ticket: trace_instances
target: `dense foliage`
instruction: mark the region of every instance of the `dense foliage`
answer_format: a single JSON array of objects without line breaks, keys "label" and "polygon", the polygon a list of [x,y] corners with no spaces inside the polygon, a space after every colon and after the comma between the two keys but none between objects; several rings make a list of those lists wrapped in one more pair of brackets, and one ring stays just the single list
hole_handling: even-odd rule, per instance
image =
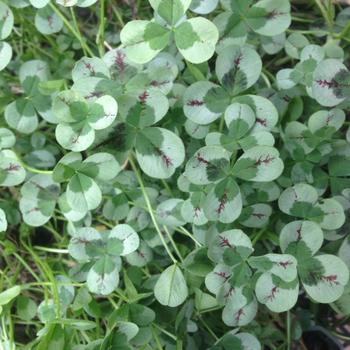
[{"label": "dense foliage", "polygon": [[338,339],[350,340],[343,326],[350,315],[350,127],[350,74],[349,70],[350,8],[327,0],[291,2],[287,0],[153,0],[145,1],[63,0],[0,0],[0,114],[0,247],[1,251],[0,290],[0,349],[44,350],[193,349],[257,350],[262,349],[314,349],[318,337],[309,345],[306,334],[317,329],[323,331],[322,345],[331,350]]}]

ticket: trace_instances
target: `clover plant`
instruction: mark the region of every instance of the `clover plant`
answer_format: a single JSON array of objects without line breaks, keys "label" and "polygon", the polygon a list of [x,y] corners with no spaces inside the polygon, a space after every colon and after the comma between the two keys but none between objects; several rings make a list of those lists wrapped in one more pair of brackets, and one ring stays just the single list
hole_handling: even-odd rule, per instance
[{"label": "clover plant", "polygon": [[262,349],[313,349],[304,334],[321,328],[325,338],[349,339],[342,326],[350,316],[350,179],[350,75],[349,68],[350,8],[328,0],[310,2],[283,0],[162,0],[108,2],[104,0],[1,0],[0,5],[0,114],[0,232],[1,236],[0,349],[70,349],[74,350],[167,349],[257,350]]}]

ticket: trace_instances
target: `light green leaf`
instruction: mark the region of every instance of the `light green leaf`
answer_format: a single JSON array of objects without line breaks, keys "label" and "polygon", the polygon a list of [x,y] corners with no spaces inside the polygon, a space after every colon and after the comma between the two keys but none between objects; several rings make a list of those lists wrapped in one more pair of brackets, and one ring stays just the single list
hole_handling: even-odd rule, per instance
[{"label": "light green leaf", "polygon": [[3,209],[0,208],[0,232],[3,232],[7,230],[8,223],[7,222],[6,215]]},{"label": "light green leaf", "polygon": [[297,221],[293,221],[285,225],[281,231],[279,238],[282,252],[286,252],[290,246],[293,247],[294,243],[299,244],[298,242],[303,242],[309,250],[312,255],[316,253],[321,247],[323,242],[323,233],[319,225],[311,221],[303,221],[299,220]]},{"label": "light green leaf", "polygon": [[89,177],[83,174],[78,173],[72,177],[68,184],[67,189],[67,200],[69,205],[74,209],[81,212],[86,212],[90,210],[96,209],[102,201],[102,194],[100,189],[98,185]]},{"label": "light green leaf", "polygon": [[209,192],[203,204],[203,208],[205,215],[209,221],[218,221],[224,223],[230,223],[235,221],[239,216],[241,212],[242,208],[242,200],[239,187],[232,177],[229,177],[222,180],[213,187]]},{"label": "light green leaf", "polygon": [[200,125],[207,125],[219,118],[224,111],[226,106],[229,102],[229,97],[225,91],[219,86],[208,81],[200,81],[193,84],[186,89],[183,99],[184,101],[184,112],[187,118]]},{"label": "light green leaf", "polygon": [[166,129],[151,127],[145,129],[137,136],[136,143],[136,154],[137,160],[142,170],[149,176],[156,178],[168,178],[173,175],[177,167],[178,167],[183,163],[185,156],[184,146],[180,138],[172,132]]},{"label": "light green leaf", "polygon": [[188,61],[196,64],[204,62],[210,59],[214,55],[215,47],[219,37],[218,31],[215,25],[210,21],[201,17],[195,17],[197,18],[192,18],[184,22],[177,27],[175,31],[175,42],[180,52],[184,57]]},{"label": "light green leaf", "polygon": [[188,290],[186,282],[181,270],[176,264],[174,264],[165,269],[161,274],[155,285],[154,290],[154,294],[158,302],[163,305],[172,307],[176,307],[182,304],[186,299],[188,295]]},{"label": "light green leaf", "polygon": [[12,47],[6,42],[0,42],[0,71],[4,69],[9,63],[11,61],[12,55]]},{"label": "light green leaf", "polygon": [[282,174],[284,167],[282,160],[279,157],[279,153],[276,148],[265,146],[258,146],[251,148],[244,153],[236,162],[233,168],[234,175],[245,180],[261,182],[266,182],[274,180],[278,178]]},{"label": "light green leaf", "polygon": [[4,114],[5,115],[5,119],[8,125],[13,128],[19,132],[26,134],[30,134],[37,128],[38,124],[38,118],[35,110],[33,105],[31,101],[27,99],[20,98],[6,106]]},{"label": "light green leaf", "polygon": [[279,34],[283,32],[288,28],[291,23],[290,6],[289,0],[260,0],[251,7],[250,7],[248,11],[246,20],[248,24],[253,30],[259,34],[269,36],[273,36]]},{"label": "light green leaf", "polygon": [[[61,18],[56,14],[50,6],[46,6],[42,8],[41,8],[36,12],[35,19],[35,25],[39,32],[45,35],[48,35],[56,33],[60,31],[63,27],[63,22]],[[45,2],[49,2],[47,1],[45,0]]]},{"label": "light green leaf", "polygon": [[242,47],[234,45],[233,46],[229,46],[220,52],[216,61],[216,66],[215,70],[218,78],[222,84],[231,94],[236,95],[247,89],[257,81],[260,75],[262,67],[262,63],[260,57],[256,52],[256,51],[248,47]]},{"label": "light green leaf", "polygon": [[166,28],[154,22],[142,20],[135,20],[127,23],[123,28],[120,34],[120,38],[128,58],[136,63],[143,64],[148,62],[151,60],[168,45],[170,37],[170,31]]},{"label": "light green leaf", "polygon": [[6,39],[11,33],[13,26],[14,22],[14,18],[13,14],[11,10],[5,3],[1,2],[0,3],[0,40]]},{"label": "light green leaf", "polygon": [[171,26],[175,25],[184,15],[191,3],[191,0],[149,0],[150,4],[158,15],[162,18]]},{"label": "light green leaf", "polygon": [[259,302],[266,305],[271,311],[276,312],[284,312],[291,309],[295,305],[297,301],[299,290],[299,284],[298,279],[290,283],[286,283],[282,281],[278,278],[269,273],[263,273],[258,279],[256,283],[255,290],[256,296]]},{"label": "light green leaf", "polygon": [[123,245],[123,251],[119,254],[123,256],[131,253],[138,249],[140,242],[138,234],[134,231],[132,227],[126,224],[119,224],[111,230],[109,235],[108,238],[109,240],[115,238],[119,239],[122,243]]},{"label": "light green leaf", "polygon": [[195,154],[191,157],[187,163],[184,175],[188,178],[188,180],[194,184],[199,185],[204,185],[212,183],[224,178],[226,175],[225,171],[229,167],[230,154],[227,150],[222,147],[218,146],[205,146],[195,152]]},{"label": "light green leaf", "polygon": [[93,293],[104,295],[107,295],[113,292],[117,287],[119,283],[119,274],[117,266],[109,256],[106,256],[99,259],[92,267],[88,273],[87,278],[87,285],[90,291]]},{"label": "light green leaf", "polygon": [[326,59],[318,64],[313,74],[312,93],[317,102],[324,106],[334,106],[344,101],[347,96],[349,96],[350,90],[349,88],[350,74],[345,65],[341,63],[341,61],[334,59]]},{"label": "light green leaf", "polygon": [[343,261],[335,256],[326,254],[314,257],[309,265],[305,267],[305,271],[302,276],[303,285],[308,295],[314,300],[320,303],[331,303],[340,298],[344,290],[344,286],[348,283],[349,277],[349,270]]},{"label": "light green leaf", "polygon": [[25,170],[22,166],[17,157],[12,151],[6,150],[0,151],[0,186],[10,187],[15,186],[23,182],[25,178],[26,174]]}]

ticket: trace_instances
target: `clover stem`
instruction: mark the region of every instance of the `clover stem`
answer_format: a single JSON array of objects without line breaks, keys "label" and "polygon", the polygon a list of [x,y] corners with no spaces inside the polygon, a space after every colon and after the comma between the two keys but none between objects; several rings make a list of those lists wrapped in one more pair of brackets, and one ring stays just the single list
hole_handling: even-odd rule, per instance
[{"label": "clover stem", "polygon": [[80,43],[82,48],[84,52],[84,54],[88,53],[92,58],[94,55],[90,48],[88,47],[86,43],[83,39],[79,30],[74,12],[71,8],[72,19],[73,17],[73,22],[76,28],[75,30],[74,28],[60,10],[51,2],[50,1],[50,6],[57,15],[61,18],[63,22],[71,33],[73,34]]},{"label": "clover stem", "polygon": [[156,220],[150,200],[145,189],[143,181],[139,172],[131,155],[129,157],[129,161],[138,181],[145,200],[149,214],[161,241],[167,253],[175,265],[178,262],[171,252],[163,236]]},{"label": "clover stem", "polygon": [[21,166],[30,172],[38,174],[46,174],[50,175],[54,172],[51,170],[43,170],[34,168],[28,165],[23,161],[21,157],[16,154],[17,159]]},{"label": "clover stem", "polygon": [[170,233],[167,227],[165,226],[163,226],[163,228],[167,235],[176,253],[180,259],[181,263],[185,262],[184,261],[182,256],[179,250]]},{"label": "clover stem", "polygon": [[182,226],[181,226],[176,229],[175,230],[179,232],[180,232],[188,237],[195,242],[195,244],[199,246],[200,247],[203,245],[194,237],[193,236],[189,231]]},{"label": "clover stem", "polygon": [[173,195],[172,191],[170,187],[164,179],[161,180],[161,181],[163,185],[167,191],[169,195],[173,196]]},{"label": "clover stem", "polygon": [[265,231],[265,229],[261,229],[261,230],[257,232],[257,233],[252,241],[252,245],[254,246],[259,240],[264,233]]},{"label": "clover stem", "polygon": [[104,52],[104,46],[105,26],[105,2],[104,0],[100,0],[100,10],[99,27],[98,32],[96,38],[96,43],[98,44],[100,56],[103,56]]},{"label": "clover stem", "polygon": [[287,329],[287,350],[290,350],[291,348],[291,328],[290,315],[290,311],[288,310],[286,314],[286,319],[287,323],[286,327]]}]

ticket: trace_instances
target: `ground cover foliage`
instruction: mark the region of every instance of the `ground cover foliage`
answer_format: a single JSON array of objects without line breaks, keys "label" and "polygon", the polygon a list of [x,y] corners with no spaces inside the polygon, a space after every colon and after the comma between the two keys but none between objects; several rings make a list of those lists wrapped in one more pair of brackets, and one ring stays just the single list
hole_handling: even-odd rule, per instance
[{"label": "ground cover foliage", "polygon": [[326,0],[305,1],[273,0],[123,0],[0,0],[0,250],[0,341],[2,349],[64,350],[175,349],[249,350],[270,349],[338,349],[350,340],[346,325],[350,315],[350,214],[350,75],[349,71],[350,7]]}]

